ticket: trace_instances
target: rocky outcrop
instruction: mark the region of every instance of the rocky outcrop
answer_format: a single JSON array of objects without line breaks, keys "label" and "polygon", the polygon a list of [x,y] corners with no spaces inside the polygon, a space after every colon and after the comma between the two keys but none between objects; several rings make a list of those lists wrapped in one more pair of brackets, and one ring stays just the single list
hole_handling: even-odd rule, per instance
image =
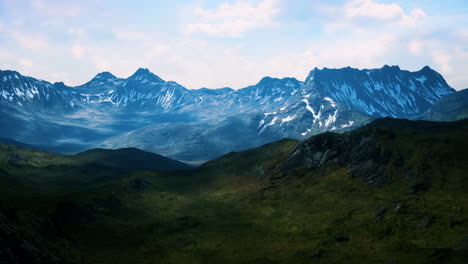
[{"label": "rocky outcrop", "polygon": [[291,173],[304,172],[316,169],[323,169],[331,167],[340,167],[348,169],[351,174],[355,177],[362,177],[371,185],[379,186],[392,180],[392,175],[386,170],[390,163],[402,163],[401,159],[391,151],[379,145],[376,140],[376,136],[378,131],[375,129],[344,134],[329,133],[324,133],[310,138],[297,146],[290,154],[287,160],[282,167],[283,171]]}]

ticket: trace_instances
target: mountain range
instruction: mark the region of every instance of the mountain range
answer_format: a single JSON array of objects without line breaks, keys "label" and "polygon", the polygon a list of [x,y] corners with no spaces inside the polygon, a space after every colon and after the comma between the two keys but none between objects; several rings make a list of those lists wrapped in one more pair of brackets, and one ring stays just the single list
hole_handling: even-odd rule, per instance
[{"label": "mountain range", "polygon": [[[256,84],[237,90],[229,88],[190,90],[172,81],[166,81],[142,67],[127,79],[119,78],[108,72],[99,73],[90,81],[80,86],[70,87],[61,82],[53,83],[25,76],[15,71],[0,71],[0,137],[16,140],[26,143],[67,153],[72,153],[96,147],[116,149],[127,147],[135,147],[183,161],[198,163],[217,157],[232,151],[240,151],[284,138],[305,139],[313,135],[328,131],[343,132],[357,128],[377,118],[386,117],[451,121],[466,117],[467,109],[466,91],[458,92],[451,88],[440,74],[427,66],[416,72],[402,70],[397,66],[385,66],[378,69],[356,69],[348,67],[340,69],[313,69],[303,82],[293,78],[279,78],[264,77]],[[453,106],[454,101],[458,102],[456,114],[446,110]]]}]

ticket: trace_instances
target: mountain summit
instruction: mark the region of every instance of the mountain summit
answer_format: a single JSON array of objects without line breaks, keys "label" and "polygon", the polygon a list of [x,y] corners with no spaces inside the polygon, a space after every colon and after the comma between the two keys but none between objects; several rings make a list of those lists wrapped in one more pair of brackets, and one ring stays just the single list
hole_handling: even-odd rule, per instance
[{"label": "mountain summit", "polygon": [[142,83],[150,82],[157,83],[164,83],[165,81],[156,75],[151,72],[146,68],[139,68],[135,73],[128,78],[128,81],[138,81]]},{"label": "mountain summit", "polygon": [[109,72],[102,72],[98,74],[92,79],[95,80],[103,80],[105,81],[110,80],[114,80],[118,78],[116,76]]}]

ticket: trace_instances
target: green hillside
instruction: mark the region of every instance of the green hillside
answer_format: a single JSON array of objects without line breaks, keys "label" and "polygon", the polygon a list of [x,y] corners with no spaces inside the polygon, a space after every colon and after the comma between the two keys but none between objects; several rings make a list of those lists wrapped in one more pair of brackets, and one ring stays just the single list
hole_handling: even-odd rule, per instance
[{"label": "green hillside", "polygon": [[[10,208],[20,214],[33,211],[35,215],[56,221],[54,227],[67,235],[66,241],[61,235],[50,235],[51,245],[46,245],[46,250],[56,249],[58,258],[77,263],[465,263],[468,256],[468,233],[466,224],[468,205],[468,138],[468,120],[446,123],[387,119],[378,120],[360,129],[342,134],[328,133],[315,136],[303,142],[286,139],[251,150],[231,153],[191,170],[166,172],[146,171],[123,173],[116,178],[109,175],[99,177],[105,170],[91,168],[86,173],[74,174],[73,170],[86,170],[77,162],[71,171],[53,172],[43,169],[44,175],[31,173],[31,167],[66,163],[63,156],[32,151],[26,155],[29,165],[5,166],[0,173],[2,188],[0,198]],[[18,223],[28,237],[42,237],[46,234],[28,226],[42,226],[33,220]],[[20,246],[11,251],[21,256],[38,255],[37,251],[26,250]],[[72,182],[81,182],[76,177],[88,175],[84,184],[58,184],[60,178],[68,178]],[[13,226],[6,216],[5,209],[0,211],[0,227]],[[95,158],[103,164],[116,164],[108,160]],[[13,249],[16,242],[12,239],[8,246]],[[90,164],[89,160],[79,159],[82,164]],[[26,185],[31,181],[35,186]]]}]

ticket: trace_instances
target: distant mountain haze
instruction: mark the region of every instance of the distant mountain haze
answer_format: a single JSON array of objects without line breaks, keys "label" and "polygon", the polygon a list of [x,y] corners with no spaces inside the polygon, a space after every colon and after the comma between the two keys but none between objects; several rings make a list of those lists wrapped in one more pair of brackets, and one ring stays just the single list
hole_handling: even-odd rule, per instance
[{"label": "distant mountain haze", "polygon": [[[357,128],[377,118],[387,117],[416,119],[420,118],[431,119],[427,112],[444,97],[450,95],[456,97],[459,93],[447,84],[442,75],[427,66],[416,72],[402,70],[397,66],[386,66],[376,69],[356,69],[349,67],[338,69],[313,69],[303,82],[293,78],[279,78],[264,77],[256,84],[237,90],[229,88],[190,90],[172,81],[166,81],[146,69],[140,68],[128,79],[119,78],[108,72],[99,73],[90,81],[80,86],[70,87],[62,83],[51,83],[22,75],[15,71],[0,71],[0,124],[3,128],[0,137],[9,138],[31,144],[59,148],[64,144],[69,147],[62,152],[73,152],[69,146],[75,146],[75,152],[95,147],[108,148],[135,147],[184,161],[202,161],[211,159],[233,151],[240,151],[284,138],[304,139],[316,134],[327,131],[341,132]],[[461,115],[452,115],[455,119]]]}]

